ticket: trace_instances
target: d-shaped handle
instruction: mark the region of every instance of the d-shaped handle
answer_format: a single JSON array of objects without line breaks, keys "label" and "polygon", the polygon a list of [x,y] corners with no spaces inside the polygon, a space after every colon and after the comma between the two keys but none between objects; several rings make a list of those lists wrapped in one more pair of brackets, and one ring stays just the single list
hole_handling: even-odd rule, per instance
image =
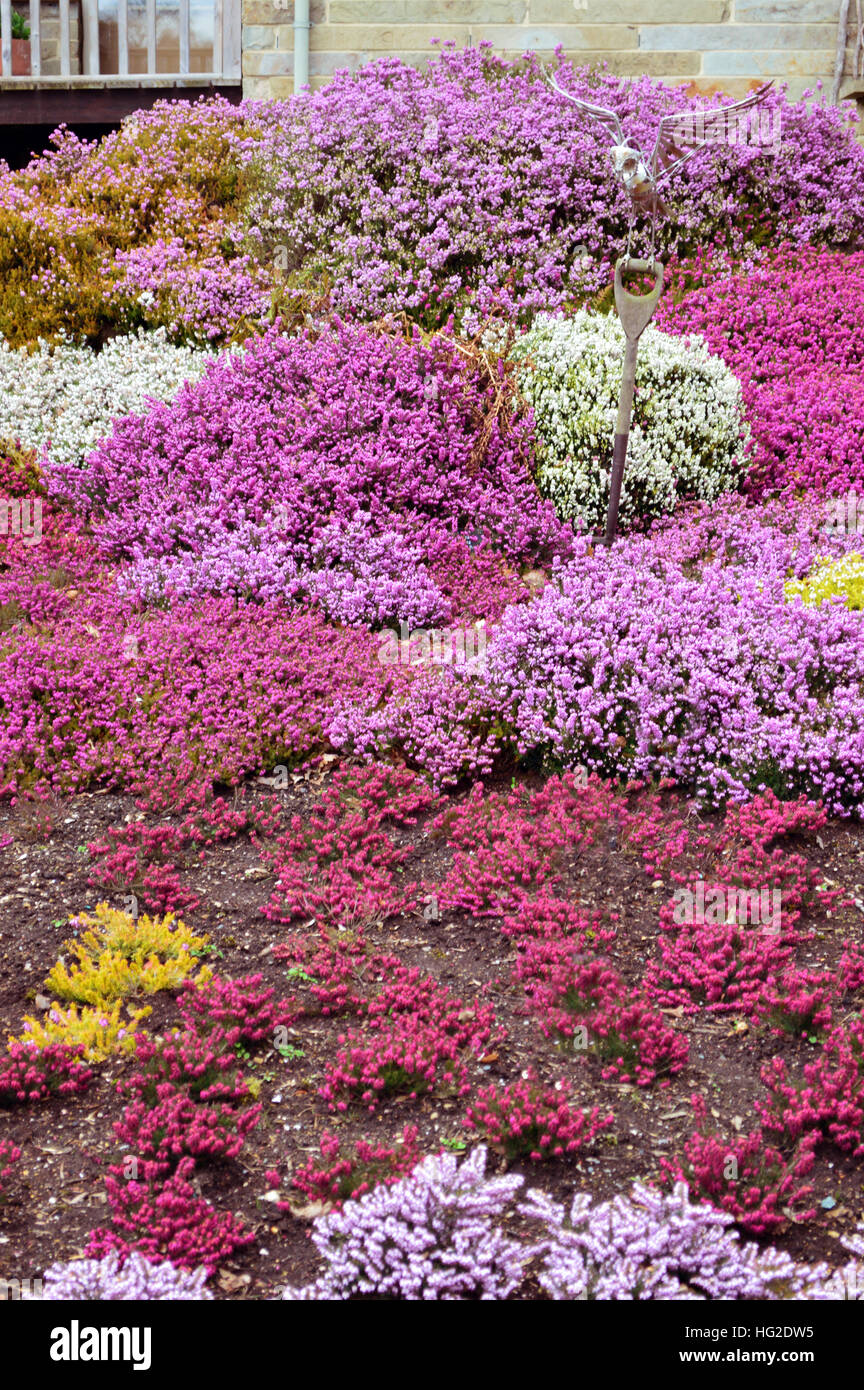
[{"label": "d-shaped handle", "polygon": [[[614,295],[617,312],[627,338],[631,340],[638,340],[651,318],[662,294],[665,268],[660,260],[651,262],[623,257],[616,262],[614,284]],[[622,272],[626,269],[644,273],[655,273],[655,283],[651,291],[644,295],[635,295],[624,289]]]}]

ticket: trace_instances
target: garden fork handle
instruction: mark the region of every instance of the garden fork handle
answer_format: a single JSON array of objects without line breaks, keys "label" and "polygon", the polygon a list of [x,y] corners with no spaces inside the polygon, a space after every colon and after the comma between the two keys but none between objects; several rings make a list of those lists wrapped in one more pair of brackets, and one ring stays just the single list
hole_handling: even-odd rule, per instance
[{"label": "garden fork handle", "polygon": [[[626,336],[626,345],[614,444],[605,544],[610,546],[616,534],[619,506],[626,459],[635,387],[635,374],[639,339],[652,316],[662,293],[664,272],[663,262],[658,261],[650,262],[623,257],[616,262],[614,288],[616,309]],[[648,294],[640,296],[634,295],[625,289],[623,283],[624,268],[639,272],[655,274],[655,284]]]},{"label": "garden fork handle", "polygon": [[[614,285],[615,306],[626,336],[638,340],[653,315],[662,293],[664,280],[664,265],[660,260],[648,261],[623,257],[616,261]],[[641,273],[654,273],[655,283],[651,291],[644,295],[635,295],[624,288],[623,281],[624,269]]]}]

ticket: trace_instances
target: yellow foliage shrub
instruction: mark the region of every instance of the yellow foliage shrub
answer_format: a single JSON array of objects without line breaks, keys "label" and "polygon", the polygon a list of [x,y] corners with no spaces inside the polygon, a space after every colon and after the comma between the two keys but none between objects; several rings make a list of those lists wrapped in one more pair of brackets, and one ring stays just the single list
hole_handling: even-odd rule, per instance
[{"label": "yellow foliage shrub", "polygon": [[59,960],[46,979],[46,987],[60,998],[91,1004],[176,988],[187,978],[203,984],[213,973],[205,966],[199,966],[198,956],[209,947],[209,938],[195,934],[170,913],[161,918],[135,917],[101,903],[92,915],[82,915],[74,921],[84,930],[79,938],[67,941],[63,948],[75,958],[70,966]]},{"label": "yellow foliage shrub", "polygon": [[844,598],[849,609],[856,610],[864,608],[864,554],[851,553],[834,560],[823,558],[818,559],[809,575],[800,580],[788,579],[784,586],[785,598],[800,597],[805,604],[817,606],[828,599],[838,596]]},{"label": "yellow foliage shrub", "polygon": [[24,1016],[24,1031],[19,1038],[8,1040],[37,1045],[39,1049],[55,1044],[83,1045],[86,1060],[96,1062],[113,1055],[131,1053],[135,1048],[135,1037],[139,1022],[151,1012],[149,1006],[138,1010],[130,1009],[128,1018],[121,1018],[121,1000],[110,1007],[83,1007],[79,1013],[74,1003],[65,1009],[56,1004],[42,1017]]}]

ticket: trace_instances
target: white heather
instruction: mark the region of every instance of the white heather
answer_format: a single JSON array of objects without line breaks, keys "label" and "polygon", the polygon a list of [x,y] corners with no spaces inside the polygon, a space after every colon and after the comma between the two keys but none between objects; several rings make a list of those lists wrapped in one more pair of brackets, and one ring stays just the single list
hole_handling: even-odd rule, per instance
[{"label": "white heather", "polygon": [[[677,338],[649,326],[640,338],[636,377],[636,405],[630,434],[620,513],[622,521],[655,516],[672,510],[683,494],[710,501],[737,486],[751,438],[744,416],[740,382],[720,358],[710,353],[702,337]],[[539,314],[531,327],[513,346],[512,355],[520,363],[519,384],[534,413],[541,454],[537,477],[540,488],[563,518],[581,518],[590,527],[602,522],[606,510],[625,341],[617,317],[580,311],[571,316]]]},{"label": "white heather", "polygon": [[41,340],[34,352],[13,348],[0,336],[0,440],[17,441],[55,463],[80,465],[97,444],[111,433],[114,421],[126,415],[144,413],[149,398],[167,403],[174,398],[186,381],[196,382],[217,354],[200,349],[170,344],[163,329],[109,339],[100,352],[66,342],[53,346]]}]

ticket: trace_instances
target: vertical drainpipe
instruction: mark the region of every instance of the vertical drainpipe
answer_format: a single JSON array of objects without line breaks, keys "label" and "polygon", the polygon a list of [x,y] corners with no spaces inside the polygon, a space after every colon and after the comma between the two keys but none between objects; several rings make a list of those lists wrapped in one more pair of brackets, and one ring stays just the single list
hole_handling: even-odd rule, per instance
[{"label": "vertical drainpipe", "polygon": [[295,0],[294,37],[294,92],[298,93],[309,82],[309,52],[310,8],[309,0]]}]

